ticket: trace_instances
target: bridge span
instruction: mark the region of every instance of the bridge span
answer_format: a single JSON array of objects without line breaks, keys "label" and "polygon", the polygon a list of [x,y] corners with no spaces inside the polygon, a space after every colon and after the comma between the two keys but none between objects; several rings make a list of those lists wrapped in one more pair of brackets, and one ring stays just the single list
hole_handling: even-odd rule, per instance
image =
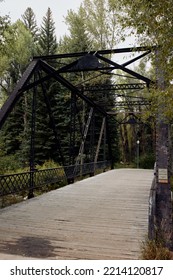
[{"label": "bridge span", "polygon": [[148,226],[148,217],[149,193],[153,177],[153,170],[129,169],[116,169],[98,175],[53,191],[23,202],[0,210],[0,259],[75,259],[140,259],[140,251],[142,242],[147,234]]}]

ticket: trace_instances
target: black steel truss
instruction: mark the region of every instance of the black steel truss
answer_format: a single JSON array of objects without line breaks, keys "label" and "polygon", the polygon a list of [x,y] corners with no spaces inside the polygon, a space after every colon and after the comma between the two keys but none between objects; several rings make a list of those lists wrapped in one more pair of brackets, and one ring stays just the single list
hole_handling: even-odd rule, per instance
[{"label": "black steel truss", "polygon": [[[93,174],[96,168],[105,168],[108,162],[107,159],[112,159],[112,151],[109,121],[114,118],[118,113],[118,107],[125,117],[119,124],[141,124],[141,121],[137,114],[142,112],[143,108],[150,105],[150,101],[142,97],[141,91],[157,84],[149,78],[128,68],[128,66],[153,52],[158,53],[158,47],[140,47],[126,48],[107,50],[61,54],[35,57],[29,65],[14,89],[0,111],[0,129],[4,123],[17,102],[23,94],[33,88],[33,95],[31,129],[31,139],[30,172],[4,176],[0,176],[0,196],[25,190],[29,191],[29,195],[31,198],[33,189],[46,184],[54,183],[65,177],[69,181],[73,181],[75,177],[85,174]],[[44,85],[44,82],[48,81],[53,78],[71,92],[71,109],[70,150],[70,166],[65,166],[62,171],[58,169],[40,171],[34,170],[34,154],[36,101],[37,93],[37,86],[40,85],[42,89],[50,120],[56,140],[62,163],[63,165],[63,154],[61,150],[61,138],[58,130],[57,133],[54,118]],[[170,218],[171,216],[170,181],[169,175],[168,126],[160,115],[157,121],[157,131],[156,148],[157,152],[156,165],[156,182],[157,186],[156,193],[157,197],[156,202],[157,210],[155,214],[156,226],[160,229],[160,236],[164,237],[166,245],[171,235],[171,225]],[[99,76],[104,75],[121,75],[114,72],[119,69],[124,74],[124,77],[134,79],[139,81],[139,83],[135,83],[104,85],[91,85],[89,82]],[[66,77],[73,73],[79,77],[79,72],[84,72],[97,73],[97,76],[83,80],[76,85],[69,81]],[[134,53],[136,56],[122,64],[116,63],[116,55],[123,53]],[[159,68],[157,72],[158,88],[164,90],[164,85],[163,73]],[[80,127],[80,144],[78,148],[78,153],[74,153],[74,145],[76,148],[76,126]],[[79,108],[81,99],[86,105],[86,117],[81,121],[81,112]],[[89,97],[89,93],[99,91],[104,94],[99,101]],[[91,152],[90,158],[90,162],[83,164],[82,159],[86,147],[87,149],[86,154]],[[106,103],[106,98],[108,94],[114,96],[114,104],[109,107]],[[99,154],[102,143],[104,147],[103,152],[104,160],[99,164]],[[99,117],[100,127],[95,128],[95,122]],[[55,68],[49,65],[50,61],[55,63]],[[106,144],[108,153],[106,159]],[[127,110],[133,112],[127,114]]]},{"label": "black steel truss", "polygon": [[120,101],[115,103],[115,107],[114,108],[120,107],[124,107],[123,108],[127,106],[135,107],[136,106],[148,106],[152,104],[147,100],[127,100],[125,101]]},{"label": "black steel truss", "polygon": [[130,84],[119,84],[103,85],[89,86],[85,86],[85,91],[114,91],[131,90],[141,90],[145,88],[146,88],[146,84],[144,83],[132,83]]},{"label": "black steel truss", "polygon": [[29,65],[23,74],[21,78],[7,100],[2,107],[0,113],[0,129],[7,118],[9,114],[14,107],[17,102],[21,96],[23,92],[21,89],[26,86],[29,81],[37,70],[39,66],[39,61],[37,61],[33,60]]},{"label": "black steel truss", "polygon": [[[93,147],[87,148],[91,153],[90,159],[96,163],[98,159],[101,143],[104,143],[104,160],[106,160],[105,144],[108,146],[108,159],[112,159],[112,150],[109,132],[109,115],[113,115],[118,108],[125,108],[143,106],[148,106],[151,104],[147,99],[141,98],[135,94],[127,95],[127,91],[138,91],[139,95],[142,90],[149,87],[155,83],[150,79],[126,67],[151,53],[156,47],[139,47],[137,48],[130,48],[107,50],[100,50],[96,51],[75,53],[36,57],[33,60],[29,65],[6,102],[1,109],[0,114],[0,129],[10,113],[21,96],[30,89],[34,89],[33,104],[31,138],[31,175],[34,168],[34,142],[35,126],[34,122],[35,114],[36,94],[37,86],[41,86],[50,121],[57,143],[62,165],[64,164],[63,154],[61,148],[61,141],[59,132],[57,132],[54,118],[44,84],[47,81],[53,78],[59,83],[71,92],[71,118],[69,158],[69,163],[72,164],[76,163],[73,172],[77,172],[79,163],[81,164],[81,158],[84,151],[86,140]],[[88,81],[98,76],[106,74],[112,74],[115,69],[119,69],[124,73],[129,75],[129,78],[139,79],[138,83],[100,85],[89,85]],[[83,71],[96,72],[100,74],[86,80],[82,80],[78,85],[75,85],[62,75],[65,73],[85,72]],[[112,59],[108,59],[107,54],[113,54],[128,53],[131,52],[136,52],[137,56],[121,65]],[[86,104],[88,112],[88,119],[86,123],[82,123],[80,112],[78,108],[80,99]],[[76,144],[76,126],[80,127],[81,143],[78,151],[78,155],[73,151]],[[103,92],[103,98],[97,102],[92,99],[88,96],[88,92],[96,92],[98,91]],[[106,94],[110,94],[114,96],[114,105],[109,108],[106,105]],[[99,129],[98,136],[95,135],[95,118],[99,115],[101,119],[101,126]],[[55,61],[56,68],[51,67],[48,62],[52,60]],[[76,59],[69,63],[65,62],[67,58]],[[82,130],[82,124],[86,128]],[[117,91],[122,92],[121,94],[117,94]],[[140,51],[142,54],[138,54]]]},{"label": "black steel truss", "polygon": [[45,60],[49,59],[50,60],[68,58],[78,57],[82,57],[88,54],[89,52],[91,55],[95,55],[97,53],[103,55],[110,55],[123,53],[127,53],[142,52],[148,52],[144,54],[147,55],[149,53],[156,50],[157,48],[157,46],[151,46],[153,47],[147,46],[142,46],[144,47],[140,47],[122,48],[117,49],[99,50],[95,50],[87,52],[78,52],[62,54],[51,55],[41,56],[35,56],[34,59],[41,59]]}]

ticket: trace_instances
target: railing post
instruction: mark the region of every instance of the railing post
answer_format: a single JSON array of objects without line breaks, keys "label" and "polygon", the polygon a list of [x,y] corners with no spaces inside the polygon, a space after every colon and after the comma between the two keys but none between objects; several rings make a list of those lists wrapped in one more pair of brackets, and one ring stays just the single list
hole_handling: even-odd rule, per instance
[{"label": "railing post", "polygon": [[93,177],[95,174],[95,167],[96,163],[94,161],[91,165],[90,163],[90,177]]},{"label": "railing post", "polygon": [[154,176],[152,183],[151,190],[150,188],[149,205],[149,209],[148,226],[148,238],[151,240],[155,240],[156,238],[156,177]]},{"label": "railing post", "polygon": [[28,199],[30,199],[34,197],[34,192],[33,194],[34,186],[34,170],[30,169],[30,183],[28,195]]},{"label": "railing post", "polygon": [[112,150],[111,143],[110,134],[108,122],[108,118],[107,115],[105,121],[106,119],[106,129],[105,127],[107,134],[108,147],[109,159],[111,162],[111,169],[114,169],[113,159],[111,158],[113,158],[112,155]]}]

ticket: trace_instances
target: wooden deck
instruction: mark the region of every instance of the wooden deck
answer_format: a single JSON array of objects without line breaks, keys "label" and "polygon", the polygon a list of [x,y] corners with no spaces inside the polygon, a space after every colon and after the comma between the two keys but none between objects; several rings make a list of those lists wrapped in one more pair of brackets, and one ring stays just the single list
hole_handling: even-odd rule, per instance
[{"label": "wooden deck", "polygon": [[28,258],[54,259],[136,259],[140,258],[140,247],[142,242],[147,234],[148,220],[148,200],[153,174],[152,170],[117,169],[96,176],[48,193],[35,198],[0,210],[0,259],[30,259]]}]

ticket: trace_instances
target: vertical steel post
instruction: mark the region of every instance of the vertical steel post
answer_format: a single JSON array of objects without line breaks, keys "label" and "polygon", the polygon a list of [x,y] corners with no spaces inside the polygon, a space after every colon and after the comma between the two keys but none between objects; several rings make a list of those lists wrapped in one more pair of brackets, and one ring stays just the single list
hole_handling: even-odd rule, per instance
[{"label": "vertical steel post", "polygon": [[[94,157],[95,143],[95,110],[93,110],[93,113],[90,126],[90,134],[89,149],[89,156],[90,162],[94,162]],[[95,168],[95,163],[91,164],[93,165],[90,165],[90,177],[94,176]]]},{"label": "vertical steel post", "polygon": [[107,143],[106,139],[107,141],[106,136],[107,132],[106,131],[106,123],[105,121],[104,128],[104,142],[103,146],[104,144],[103,151],[103,161],[106,161],[106,141]]},{"label": "vertical steel post", "polygon": [[108,147],[109,159],[111,162],[111,169],[115,168],[114,167],[113,164],[112,149],[110,135],[109,127],[108,120],[108,116],[106,116],[105,128],[107,133],[107,139]]},{"label": "vertical steel post", "polygon": [[137,169],[139,169],[139,150],[140,146],[138,145],[140,145],[140,141],[138,140],[136,141],[137,147]]},{"label": "vertical steel post", "polygon": [[76,94],[73,92],[71,92],[71,108],[70,125],[70,157],[69,164],[72,165],[70,164],[74,165],[75,157],[75,146],[76,130]]},{"label": "vertical steel post", "polygon": [[[97,162],[100,148],[103,135],[103,133],[105,129],[105,121],[106,117],[103,117],[102,123],[100,131],[99,138],[96,150],[95,159],[94,157],[94,162],[96,165]],[[104,154],[104,151],[103,152]]]},{"label": "vertical steel post", "polygon": [[88,132],[90,125],[94,109],[91,106],[87,121],[85,125],[83,134],[82,141],[80,146],[78,155],[76,159],[74,171],[74,176],[76,176],[76,173],[79,165],[81,165],[81,169],[82,167],[81,163],[81,159],[83,156],[84,148],[86,139],[88,134]]},{"label": "vertical steel post", "polygon": [[[31,125],[31,132],[30,149],[30,184],[29,188],[28,199],[33,198],[34,196],[33,189],[34,191],[34,172],[35,166],[34,162],[35,156],[35,127],[36,109],[36,101],[37,89],[35,85],[33,89],[32,100],[32,108]],[[36,74],[34,74],[34,83],[36,79]]]},{"label": "vertical steel post", "polygon": [[[163,114],[163,105],[159,104],[157,120],[156,121],[156,220],[157,234],[156,232],[158,238],[165,242],[165,245],[169,248],[171,247],[172,223],[172,217],[171,194],[170,180],[169,159],[169,127]],[[164,77],[164,73],[161,67],[159,58],[160,54],[158,49],[156,52],[157,70],[156,68],[157,80],[157,85],[158,89],[164,93],[165,85]]]},{"label": "vertical steel post", "polygon": [[90,133],[90,162],[94,162],[94,156],[95,140],[95,109],[93,112],[92,120],[91,118]]}]

